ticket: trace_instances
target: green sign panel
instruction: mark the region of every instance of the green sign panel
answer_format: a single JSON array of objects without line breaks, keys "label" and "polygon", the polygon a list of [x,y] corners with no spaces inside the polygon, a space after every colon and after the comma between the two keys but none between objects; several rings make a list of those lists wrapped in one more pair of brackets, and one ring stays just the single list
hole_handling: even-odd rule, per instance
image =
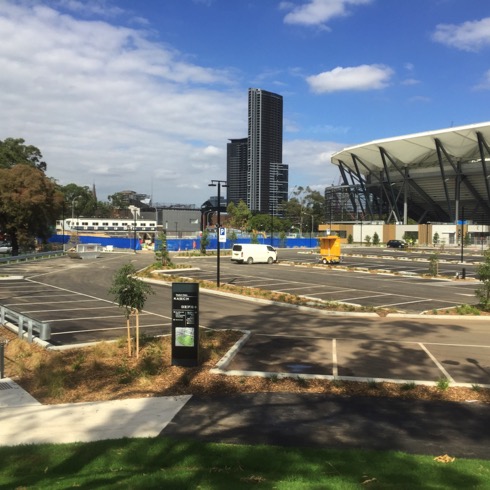
[{"label": "green sign panel", "polygon": [[198,365],[199,359],[199,284],[189,283],[172,283],[172,365],[191,367]]}]

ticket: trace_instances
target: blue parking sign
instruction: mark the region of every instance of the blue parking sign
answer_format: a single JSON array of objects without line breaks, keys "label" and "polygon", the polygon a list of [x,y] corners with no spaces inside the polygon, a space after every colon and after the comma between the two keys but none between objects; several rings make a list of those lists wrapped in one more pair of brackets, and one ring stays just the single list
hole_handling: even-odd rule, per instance
[{"label": "blue parking sign", "polygon": [[225,243],[226,241],[226,228],[222,227],[220,227],[219,230],[219,242],[221,243]]}]

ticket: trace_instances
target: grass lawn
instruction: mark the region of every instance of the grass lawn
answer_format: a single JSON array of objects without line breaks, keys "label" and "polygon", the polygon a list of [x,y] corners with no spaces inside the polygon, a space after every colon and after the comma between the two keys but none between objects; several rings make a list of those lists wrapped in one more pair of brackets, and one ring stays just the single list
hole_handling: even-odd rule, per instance
[{"label": "grass lawn", "polygon": [[460,459],[447,463],[436,462],[432,457],[410,455],[399,452],[350,451],[214,444],[175,440],[170,438],[128,439],[77,444],[0,447],[0,488],[37,488],[62,489],[71,487],[95,488],[242,489],[256,488],[267,489],[447,489],[490,489],[490,461]]}]

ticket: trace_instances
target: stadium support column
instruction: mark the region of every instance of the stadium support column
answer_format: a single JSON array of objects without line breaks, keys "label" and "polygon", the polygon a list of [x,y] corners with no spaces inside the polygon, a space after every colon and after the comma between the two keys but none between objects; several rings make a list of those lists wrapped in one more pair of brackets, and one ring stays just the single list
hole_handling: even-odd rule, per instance
[{"label": "stadium support column", "polygon": [[408,171],[408,167],[405,167],[404,178],[404,182],[403,189],[404,193],[403,210],[403,224],[407,226],[408,220],[408,180],[409,176]]}]

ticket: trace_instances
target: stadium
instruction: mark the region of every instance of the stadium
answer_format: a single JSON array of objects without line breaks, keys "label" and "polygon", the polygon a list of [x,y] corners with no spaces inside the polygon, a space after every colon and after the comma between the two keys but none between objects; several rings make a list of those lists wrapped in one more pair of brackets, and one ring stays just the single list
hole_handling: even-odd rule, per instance
[{"label": "stadium", "polygon": [[[326,220],[332,229],[334,223],[368,223],[404,225],[423,224],[453,226],[471,226],[475,235],[477,226],[480,241],[488,237],[490,221],[490,122],[486,122],[373,141],[344,149],[332,155],[331,162],[338,167],[341,177],[341,184],[327,188],[325,194],[327,206]],[[454,229],[456,240],[459,231]],[[395,238],[391,232],[389,238]]]}]

